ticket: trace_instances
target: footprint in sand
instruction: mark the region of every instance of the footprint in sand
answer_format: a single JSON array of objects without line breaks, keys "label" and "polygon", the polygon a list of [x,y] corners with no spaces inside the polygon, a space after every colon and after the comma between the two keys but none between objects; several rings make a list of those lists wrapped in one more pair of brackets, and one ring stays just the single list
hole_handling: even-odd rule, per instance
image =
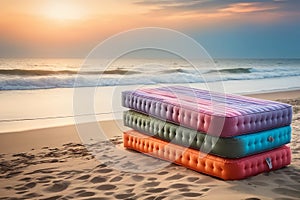
[{"label": "footprint in sand", "polygon": [[78,177],[77,180],[85,180],[90,178],[90,175],[85,175]]},{"label": "footprint in sand", "polygon": [[140,181],[144,180],[144,177],[143,176],[135,175],[131,177],[134,181],[140,182]]},{"label": "footprint in sand", "polygon": [[63,191],[68,188],[68,187],[70,184],[70,182],[66,181],[59,181],[50,186],[44,189],[44,191],[49,192],[59,192]]},{"label": "footprint in sand", "polygon": [[178,183],[177,184],[173,184],[169,186],[172,188],[178,189],[185,188],[186,188],[190,185]]},{"label": "footprint in sand", "polygon": [[91,192],[83,190],[84,191],[79,192],[77,195],[77,197],[91,197],[95,195],[95,192]]},{"label": "footprint in sand", "polygon": [[136,194],[134,193],[125,193],[123,194],[119,194],[115,195],[115,198],[118,199],[126,199],[130,198],[134,199],[132,197]]},{"label": "footprint in sand", "polygon": [[118,182],[122,180],[124,178],[121,176],[117,176],[113,178],[108,182]]},{"label": "footprint in sand", "polygon": [[107,190],[112,190],[116,188],[116,186],[114,185],[108,184],[105,184],[101,185],[95,188],[98,190],[104,190],[102,191]]},{"label": "footprint in sand", "polygon": [[142,185],[145,187],[152,187],[150,188],[158,186],[161,182],[149,182]]},{"label": "footprint in sand", "polygon": [[165,180],[176,180],[180,179],[184,177],[184,175],[177,174],[166,178]]},{"label": "footprint in sand", "polygon": [[198,197],[202,196],[202,193],[188,192],[184,192],[186,193],[181,193],[182,196],[187,197]]},{"label": "footprint in sand", "polygon": [[106,182],[106,178],[99,176],[92,178],[90,182],[96,184],[97,183],[101,183]]},{"label": "footprint in sand", "polygon": [[26,192],[30,189],[35,187],[36,185],[36,183],[35,182],[31,182],[26,184],[25,185],[20,187],[14,188],[16,191],[19,191],[19,194],[25,193]]}]

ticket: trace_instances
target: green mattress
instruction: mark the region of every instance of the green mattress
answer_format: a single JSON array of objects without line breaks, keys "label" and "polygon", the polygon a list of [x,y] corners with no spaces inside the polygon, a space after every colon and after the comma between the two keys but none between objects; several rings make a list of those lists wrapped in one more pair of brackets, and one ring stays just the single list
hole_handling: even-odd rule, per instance
[{"label": "green mattress", "polygon": [[291,126],[286,126],[265,131],[249,134],[225,138],[212,136],[187,128],[149,116],[130,110],[124,112],[123,121],[124,125],[132,128],[150,136],[156,137],[165,141],[199,150],[203,152],[216,155],[227,158],[239,158],[269,150],[279,147],[290,142],[291,138]]}]

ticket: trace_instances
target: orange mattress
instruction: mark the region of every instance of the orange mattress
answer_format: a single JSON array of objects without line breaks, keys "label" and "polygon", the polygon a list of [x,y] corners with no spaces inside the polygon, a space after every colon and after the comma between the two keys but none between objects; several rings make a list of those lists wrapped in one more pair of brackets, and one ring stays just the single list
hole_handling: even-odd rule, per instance
[{"label": "orange mattress", "polygon": [[237,159],[228,159],[212,155],[202,153],[196,150],[184,147],[170,143],[151,137],[142,134],[134,130],[124,132],[123,137],[124,147],[138,151],[148,155],[172,162],[186,167],[196,171],[220,178],[226,180],[232,180],[243,179],[260,173],[278,169],[290,164],[291,160],[291,152],[289,147],[285,146],[258,154]]}]

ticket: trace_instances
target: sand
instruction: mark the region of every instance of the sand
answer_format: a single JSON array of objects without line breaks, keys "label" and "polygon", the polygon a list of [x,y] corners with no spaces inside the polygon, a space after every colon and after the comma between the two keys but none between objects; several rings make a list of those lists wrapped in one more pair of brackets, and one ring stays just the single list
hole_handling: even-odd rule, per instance
[{"label": "sand", "polygon": [[[82,145],[73,125],[19,132],[0,134],[0,199],[201,199],[246,199],[250,200],[261,199],[300,199],[300,146],[299,142],[300,132],[300,91],[290,91],[265,94],[249,95],[261,98],[277,100],[292,104],[294,108],[292,141],[290,145],[293,155],[292,164],[282,169],[262,174],[240,181],[223,181],[179,166],[154,159],[135,152],[129,152],[134,159],[128,160],[125,156],[117,155],[113,153],[107,154],[111,150],[105,141],[99,145],[89,147],[96,149],[102,155],[109,155],[101,162]],[[107,134],[112,137],[111,142],[118,148],[122,148],[121,132],[118,126],[119,122],[109,121],[102,121],[101,125]],[[138,173],[138,167],[141,163],[151,167],[155,162],[163,167],[147,173]],[[120,171],[120,166],[132,169],[136,166],[136,172]],[[118,161],[118,165],[111,165],[112,161]]]}]

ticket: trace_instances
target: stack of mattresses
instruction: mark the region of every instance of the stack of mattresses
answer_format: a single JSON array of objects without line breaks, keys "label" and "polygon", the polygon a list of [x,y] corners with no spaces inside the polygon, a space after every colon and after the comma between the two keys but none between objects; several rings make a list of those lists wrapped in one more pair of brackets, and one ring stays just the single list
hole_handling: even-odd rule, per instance
[{"label": "stack of mattresses", "polygon": [[122,105],[130,109],[124,112],[123,120],[124,125],[133,129],[123,133],[124,147],[131,149],[162,159],[167,160],[197,171],[226,180],[241,179],[264,172],[281,168],[291,163],[291,152],[289,147],[284,145],[290,142],[291,132],[292,107],[287,104],[235,95],[214,93],[203,90],[177,86],[175,87],[165,87],[150,89],[143,89],[132,91],[126,91],[122,93]]}]

